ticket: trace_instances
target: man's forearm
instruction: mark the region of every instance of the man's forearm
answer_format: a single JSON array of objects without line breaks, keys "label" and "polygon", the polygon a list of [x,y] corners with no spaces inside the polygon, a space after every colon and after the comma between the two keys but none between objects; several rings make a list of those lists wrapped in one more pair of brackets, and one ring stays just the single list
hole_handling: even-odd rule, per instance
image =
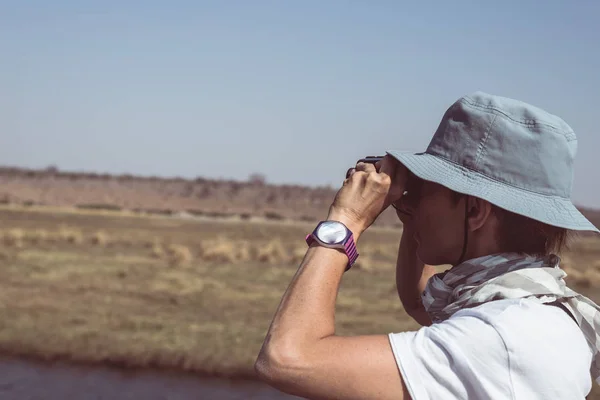
[{"label": "man's forearm", "polygon": [[308,251],[303,261],[283,297],[267,335],[267,339],[261,351],[263,357],[277,358],[283,355],[293,357],[304,349],[310,348],[318,341],[335,333],[335,322],[334,315],[336,299],[342,277],[348,261],[348,257],[340,251],[314,245]]},{"label": "man's forearm", "polygon": [[[307,377],[307,371],[313,371],[325,354],[337,351],[340,340],[335,334],[335,304],[341,280],[348,263],[348,255],[339,250],[315,244],[311,246],[283,297],[272,322],[254,367],[260,376],[272,382],[281,382],[286,385]],[[408,172],[389,155],[376,165],[364,163],[359,163],[347,177],[342,187],[337,193],[329,210],[327,220],[341,222],[351,232],[356,243],[362,234],[392,202],[398,199],[404,192]],[[389,345],[387,337],[381,336],[357,341],[376,342],[387,350]],[[318,371],[321,379],[327,368],[323,366]],[[348,344],[348,340],[340,341]]]},{"label": "man's forearm", "polygon": [[431,321],[422,304],[421,299],[421,295],[429,279],[435,272],[434,267],[425,264],[418,259],[416,251],[417,244],[413,236],[413,232],[411,228],[405,225],[400,243],[398,254],[396,269],[396,283],[399,296],[402,303],[407,313],[422,325],[430,325]]}]

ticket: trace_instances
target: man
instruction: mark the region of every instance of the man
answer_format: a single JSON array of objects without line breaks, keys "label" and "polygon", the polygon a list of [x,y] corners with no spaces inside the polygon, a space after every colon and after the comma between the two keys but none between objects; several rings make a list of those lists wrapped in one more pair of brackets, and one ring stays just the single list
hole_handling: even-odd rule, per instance
[{"label": "man", "polygon": [[[583,399],[591,390],[591,380],[600,378],[599,335],[600,307],[566,287],[555,250],[559,252],[569,231],[598,231],[570,202],[574,160],[577,143],[572,129],[561,119],[538,108],[519,101],[478,92],[457,100],[446,112],[425,153],[413,154],[391,151],[377,164],[358,163],[335,197],[328,216],[307,239],[310,246],[275,315],[255,365],[257,373],[270,384],[287,393],[313,399]],[[406,310],[424,327],[414,332],[344,337],[335,334],[334,309],[340,281],[357,257],[355,243],[380,213],[392,204],[405,224],[397,261],[397,287]],[[435,275],[431,265],[453,265],[445,274]]]}]

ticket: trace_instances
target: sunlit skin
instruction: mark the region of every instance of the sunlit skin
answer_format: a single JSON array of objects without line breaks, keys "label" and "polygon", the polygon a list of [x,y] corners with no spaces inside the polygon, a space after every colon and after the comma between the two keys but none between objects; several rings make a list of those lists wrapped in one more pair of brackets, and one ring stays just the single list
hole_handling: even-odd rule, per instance
[{"label": "sunlit skin", "polygon": [[[337,294],[347,261],[346,255],[337,250],[314,245],[308,249],[305,257],[286,291],[276,312],[255,365],[258,375],[268,383],[284,392],[311,399],[406,399],[410,398],[396,365],[387,335],[379,334],[349,337],[335,335],[335,306]],[[409,207],[411,217],[400,214],[405,225],[399,249],[396,276],[399,295],[408,313],[423,325],[429,325],[431,321],[420,305],[419,294],[434,269],[425,263],[435,265],[455,263],[462,251],[464,232],[465,200],[453,201],[450,190],[433,183],[424,183],[418,202]],[[406,188],[409,174],[405,167],[387,155],[378,165],[360,163],[345,181],[331,205],[327,219],[341,221],[353,232],[356,242],[381,213],[393,203],[397,205]],[[468,210],[468,221],[469,238],[466,259],[488,254],[499,250],[495,242],[497,223],[490,204],[485,201],[469,197]]]},{"label": "sunlit skin", "polygon": [[412,216],[408,217],[399,213],[400,218],[404,224],[405,229],[412,231],[414,238],[418,245],[416,249],[419,259],[430,265],[442,265],[446,264],[455,265],[461,256],[464,238],[465,206],[465,201],[468,201],[467,213],[468,221],[468,249],[462,261],[494,253],[500,251],[496,237],[498,226],[498,221],[489,202],[472,196],[462,196],[458,202],[453,197],[453,193],[447,188],[434,182],[424,181],[421,187],[418,200],[414,206],[400,202]]}]

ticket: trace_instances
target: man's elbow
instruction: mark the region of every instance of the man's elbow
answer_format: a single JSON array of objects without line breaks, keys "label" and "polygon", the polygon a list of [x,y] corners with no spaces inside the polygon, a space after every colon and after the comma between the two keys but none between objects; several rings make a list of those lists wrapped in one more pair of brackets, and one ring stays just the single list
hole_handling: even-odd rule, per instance
[{"label": "man's elbow", "polygon": [[258,378],[272,386],[283,390],[293,382],[306,365],[300,352],[296,349],[286,348],[288,349],[281,349],[263,348],[256,359],[254,366],[255,373],[257,374]]},{"label": "man's elbow", "polygon": [[254,369],[256,374],[258,378],[265,382],[269,383],[276,380],[277,376],[280,374],[281,368],[264,350],[261,350],[254,364]]}]

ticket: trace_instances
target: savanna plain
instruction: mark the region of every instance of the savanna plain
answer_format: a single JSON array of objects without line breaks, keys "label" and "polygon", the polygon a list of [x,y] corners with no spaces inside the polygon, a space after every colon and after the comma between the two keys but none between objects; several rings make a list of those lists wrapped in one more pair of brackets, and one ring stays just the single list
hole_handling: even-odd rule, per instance
[{"label": "savanna plain", "polygon": [[[1,354],[45,360],[59,359],[92,364],[97,363],[136,368],[153,368],[186,371],[202,375],[254,378],[253,364],[280,299],[306,252],[305,235],[315,226],[312,222],[195,218],[135,214],[122,212],[12,205],[0,206],[0,350]],[[394,276],[395,260],[402,227],[373,227],[361,238],[358,247],[361,255],[357,266],[344,275],[336,306],[336,328],[338,334],[345,335],[397,332],[419,328],[405,312],[397,295]],[[600,302],[600,239],[595,236],[579,236],[561,257],[569,286]],[[596,385],[589,398],[600,399],[600,391]]]}]

